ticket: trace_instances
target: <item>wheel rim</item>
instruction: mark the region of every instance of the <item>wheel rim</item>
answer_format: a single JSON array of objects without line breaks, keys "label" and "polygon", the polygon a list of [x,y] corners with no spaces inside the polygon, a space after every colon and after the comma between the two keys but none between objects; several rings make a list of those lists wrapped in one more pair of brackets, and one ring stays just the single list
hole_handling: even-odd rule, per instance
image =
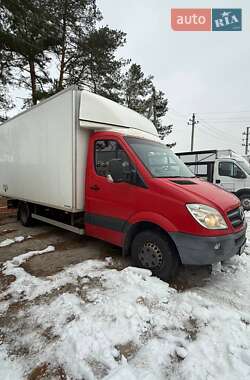
[{"label": "wheel rim", "polygon": [[150,269],[159,269],[161,266],[163,262],[163,256],[161,251],[157,245],[155,243],[151,242],[146,242],[143,246],[139,252],[138,257],[143,267]]},{"label": "wheel rim", "polygon": [[250,209],[250,198],[243,198],[241,202],[243,207],[245,208],[243,209]]}]

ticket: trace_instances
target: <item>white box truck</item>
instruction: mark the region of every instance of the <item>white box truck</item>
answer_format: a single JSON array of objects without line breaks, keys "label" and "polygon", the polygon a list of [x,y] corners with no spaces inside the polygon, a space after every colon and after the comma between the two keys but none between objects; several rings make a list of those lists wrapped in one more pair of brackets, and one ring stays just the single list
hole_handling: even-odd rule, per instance
[{"label": "white box truck", "polygon": [[195,175],[221,187],[225,190],[234,193],[240,200],[245,210],[250,211],[250,166],[248,161],[243,157],[231,150],[202,150],[204,151],[183,152],[175,154],[186,164]]},{"label": "white box truck", "polygon": [[[81,228],[75,227],[80,217],[82,222],[85,200],[85,184],[86,164],[89,139],[91,131],[103,130],[117,126],[124,128],[136,127],[136,131],[141,130],[145,133],[150,133],[157,137],[157,133],[152,123],[137,113],[99,96],[87,91],[79,91],[77,87],[73,86],[46,100],[0,125],[0,195],[7,197],[12,200],[9,204],[27,206],[33,204],[32,215],[34,219],[39,219],[81,234],[85,233],[81,222]],[[56,221],[37,214],[38,206],[47,206],[43,210],[53,211]],[[19,214],[23,223],[23,210],[20,206]]]},{"label": "white box truck", "polygon": [[239,200],[234,196],[196,178],[178,157],[160,141],[154,125],[146,118],[129,109],[102,97],[73,87],[54,96],[0,125],[0,195],[7,197],[9,207],[18,207],[18,217],[23,225],[27,226],[37,219],[77,233],[92,236],[122,247],[124,254],[131,254],[134,264],[149,269],[162,279],[168,279],[173,276],[179,264],[209,264],[223,260],[243,252],[245,244],[246,223]]}]

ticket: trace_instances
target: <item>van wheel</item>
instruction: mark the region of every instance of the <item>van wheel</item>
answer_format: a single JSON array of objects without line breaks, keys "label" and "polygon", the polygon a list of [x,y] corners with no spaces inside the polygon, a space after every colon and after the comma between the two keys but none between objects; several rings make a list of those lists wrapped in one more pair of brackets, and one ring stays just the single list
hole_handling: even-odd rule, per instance
[{"label": "van wheel", "polygon": [[33,220],[31,216],[31,210],[29,204],[25,202],[21,202],[19,205],[18,212],[18,216],[23,226],[30,226],[33,224]]},{"label": "van wheel", "polygon": [[249,211],[250,211],[250,195],[244,194],[239,197],[241,202],[242,207],[243,205],[244,210]]},{"label": "van wheel", "polygon": [[168,281],[172,279],[175,275],[177,271],[180,262],[178,254],[174,248],[172,247],[167,238],[163,233],[159,233],[154,231],[147,230],[138,234],[133,240],[131,250],[131,254],[134,265],[140,267],[151,270],[153,275],[157,276],[163,280]]}]

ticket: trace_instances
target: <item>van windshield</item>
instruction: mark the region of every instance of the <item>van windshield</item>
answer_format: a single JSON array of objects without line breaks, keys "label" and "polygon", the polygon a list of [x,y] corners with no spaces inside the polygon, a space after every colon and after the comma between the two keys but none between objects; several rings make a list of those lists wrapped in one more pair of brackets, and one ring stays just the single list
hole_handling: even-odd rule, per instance
[{"label": "van windshield", "polygon": [[153,177],[162,178],[192,178],[195,176],[193,174],[179,158],[173,153],[171,149],[165,146],[164,144],[152,141],[131,137],[126,137],[125,139],[142,162],[149,171]]},{"label": "van windshield", "polygon": [[238,161],[236,161],[241,168],[249,175],[250,175],[250,166],[248,162],[244,160],[240,161],[236,160]]}]

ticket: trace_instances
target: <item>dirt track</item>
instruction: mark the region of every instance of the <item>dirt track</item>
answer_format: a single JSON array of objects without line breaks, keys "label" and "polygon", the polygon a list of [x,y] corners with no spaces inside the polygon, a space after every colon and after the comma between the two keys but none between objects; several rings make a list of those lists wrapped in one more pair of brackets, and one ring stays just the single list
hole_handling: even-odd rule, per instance
[{"label": "dirt track", "polygon": [[56,251],[41,256],[37,256],[29,260],[25,267],[27,271],[36,276],[46,276],[53,275],[69,265],[76,264],[89,259],[102,259],[112,256],[114,265],[118,268],[123,268],[129,264],[129,260],[122,257],[120,249],[109,244],[98,240],[87,237],[82,237],[60,229],[43,224],[37,224],[33,227],[24,227],[17,221],[15,216],[5,217],[0,219],[0,242],[6,239],[10,239],[21,236],[25,238],[23,242],[13,244],[9,246],[0,248],[0,262],[4,262],[10,260],[14,257],[30,251],[45,249],[49,245],[53,245]]},{"label": "dirt track", "polygon": [[[26,271],[36,276],[40,277],[52,275],[73,264],[76,264],[89,259],[103,259],[106,257],[112,257],[113,265],[116,269],[121,269],[132,264],[130,258],[123,258],[121,249],[105,242],[85,236],[79,236],[67,231],[41,223],[37,223],[32,227],[23,227],[16,219],[16,215],[12,213],[10,214],[0,214],[0,242],[20,236],[25,238],[23,242],[17,243],[6,247],[0,248],[0,262],[4,262],[24,253],[35,250],[41,250],[45,248],[49,245],[53,245],[56,251],[40,256],[36,256],[28,261],[24,266]],[[201,285],[203,280],[207,278],[211,270],[211,267],[182,267],[179,272],[178,276],[172,284],[172,286],[181,290]]]}]

